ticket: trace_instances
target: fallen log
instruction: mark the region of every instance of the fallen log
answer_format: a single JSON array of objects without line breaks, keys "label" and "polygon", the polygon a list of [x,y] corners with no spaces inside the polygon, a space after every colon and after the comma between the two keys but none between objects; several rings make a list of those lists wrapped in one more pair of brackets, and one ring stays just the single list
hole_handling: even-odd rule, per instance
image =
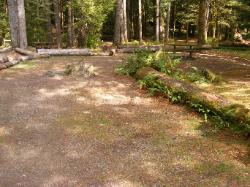
[{"label": "fallen log", "polygon": [[39,55],[35,55],[33,56],[21,56],[17,59],[8,58],[8,61],[5,63],[0,63],[0,70],[6,69],[15,65],[23,61],[36,59],[39,58],[43,58]]},{"label": "fallen log", "polygon": [[173,79],[165,74],[157,71],[150,67],[145,67],[138,70],[136,74],[136,79],[142,79],[148,76],[152,76],[162,83],[167,88],[173,90],[178,93],[184,96],[184,101],[183,102],[191,104],[198,104],[204,106],[211,111],[215,112],[217,114],[226,121],[229,121],[239,125],[247,129],[247,132],[250,133],[250,110],[247,108],[245,106],[233,103],[225,98],[216,94],[196,87],[186,82]]},{"label": "fallen log", "polygon": [[78,56],[89,56],[91,55],[91,51],[90,50],[86,48],[87,49],[38,49],[38,54],[43,55],[60,56],[71,56],[69,55]]},{"label": "fallen log", "polygon": [[134,53],[139,52],[143,50],[146,50],[150,52],[156,52],[162,49],[162,47],[160,46],[145,46],[141,47],[128,47],[117,49],[117,52],[120,53]]},{"label": "fallen log", "polygon": [[0,53],[7,53],[12,51],[12,47],[7,48],[1,49],[0,48]]},{"label": "fallen log", "polygon": [[40,54],[27,50],[19,48],[15,48],[15,52],[16,52],[22,55],[29,56],[30,59],[46,58],[47,58],[50,56],[45,54]]}]

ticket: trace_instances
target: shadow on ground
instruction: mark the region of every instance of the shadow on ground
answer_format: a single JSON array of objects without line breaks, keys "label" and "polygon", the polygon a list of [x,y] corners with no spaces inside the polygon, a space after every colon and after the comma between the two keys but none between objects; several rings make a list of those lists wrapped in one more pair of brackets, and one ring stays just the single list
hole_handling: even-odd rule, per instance
[{"label": "shadow on ground", "polygon": [[[149,97],[145,91],[139,90],[133,78],[116,75],[113,68],[122,61],[120,57],[60,57],[38,61],[34,61],[32,67],[22,66],[0,72],[0,110],[0,186],[153,186],[157,185],[182,186],[228,186],[235,185],[248,186],[250,174],[249,157],[249,144],[243,139],[228,132],[222,132],[212,133],[213,129],[194,113],[181,106],[169,104],[166,99]],[[50,71],[62,71],[67,63],[75,63],[83,61],[94,65],[97,76],[88,79],[72,76],[59,76],[49,77],[46,73]]]}]

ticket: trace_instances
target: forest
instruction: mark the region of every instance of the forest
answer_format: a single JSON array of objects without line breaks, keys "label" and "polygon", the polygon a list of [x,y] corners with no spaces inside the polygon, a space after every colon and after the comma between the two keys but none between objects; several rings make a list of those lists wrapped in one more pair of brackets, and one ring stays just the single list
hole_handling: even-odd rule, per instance
[{"label": "forest", "polygon": [[68,187],[88,186],[93,187],[196,186],[241,187],[250,186],[250,26],[250,0],[0,0],[0,186],[7,187],[23,186]]},{"label": "forest", "polygon": [[[94,48],[100,46],[102,41],[114,41],[115,44],[124,44],[128,42],[139,41],[149,41],[162,42],[171,39],[184,39],[199,38],[199,41],[203,43],[208,41],[213,42],[224,40],[232,40],[236,30],[241,31],[245,38],[249,38],[249,28],[250,4],[248,0],[206,0],[202,1],[196,0],[188,0],[184,1],[180,0],[158,0],[127,0],[114,2],[114,0],[88,0],[84,1],[78,0],[55,0],[51,1],[47,0],[26,0],[24,2],[27,26],[28,45],[34,45],[37,43],[50,43],[59,47],[89,47]],[[1,10],[0,15],[1,20],[0,25],[0,44],[3,44],[4,39],[9,40],[11,37],[8,21],[7,4],[7,0],[0,0],[0,6]]]}]

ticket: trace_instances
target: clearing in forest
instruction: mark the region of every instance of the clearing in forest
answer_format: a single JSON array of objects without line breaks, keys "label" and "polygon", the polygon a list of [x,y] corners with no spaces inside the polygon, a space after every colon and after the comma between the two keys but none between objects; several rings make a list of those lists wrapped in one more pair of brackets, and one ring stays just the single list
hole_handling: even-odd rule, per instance
[{"label": "clearing in forest", "polygon": [[[114,68],[123,61],[119,57],[58,57],[22,63],[14,67],[0,72],[0,186],[156,186],[249,186],[250,171],[249,142],[227,131],[215,132],[211,126],[193,112],[183,106],[170,104],[165,98],[150,97],[146,92],[139,89],[137,84],[132,78],[118,75],[114,73]],[[96,75],[88,78],[79,76],[65,76],[57,72],[63,72],[65,67],[68,62],[72,63],[85,62],[92,66]]]}]

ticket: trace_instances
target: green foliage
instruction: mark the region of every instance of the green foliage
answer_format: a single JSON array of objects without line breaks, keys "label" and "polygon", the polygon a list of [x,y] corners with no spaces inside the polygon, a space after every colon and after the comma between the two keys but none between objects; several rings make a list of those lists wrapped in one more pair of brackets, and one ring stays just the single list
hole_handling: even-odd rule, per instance
[{"label": "green foliage", "polygon": [[3,41],[3,39],[9,38],[9,33],[8,22],[8,18],[6,8],[7,5],[5,1],[4,0],[0,0],[0,46],[2,45]]},{"label": "green foliage", "polygon": [[143,67],[150,66],[152,65],[153,59],[153,54],[147,51],[143,50],[139,52],[132,55],[128,57],[127,62],[127,63],[121,65],[116,69],[118,73],[126,75],[134,76],[138,69],[139,69]]},{"label": "green foliage", "polygon": [[108,15],[113,11],[114,7],[114,0],[73,0],[72,4],[73,6],[75,17],[75,29],[84,33],[87,46],[90,47],[94,48],[98,46],[100,44],[101,40],[101,32],[103,25],[104,24],[106,20]]},{"label": "green foliage", "polygon": [[152,67],[157,70],[166,74],[179,80],[185,80],[193,82],[202,83],[202,82],[211,83],[218,83],[221,79],[220,77],[214,74],[208,70],[200,70],[195,67],[191,68],[188,72],[184,72],[184,71],[178,68],[178,67],[181,63],[181,59],[172,55],[171,55],[161,50],[159,52],[153,53],[146,51],[141,51],[132,55],[127,59],[127,63],[121,65],[117,68],[117,72],[121,74],[129,75],[134,76],[137,71],[140,68],[149,66]]},{"label": "green foliage", "polygon": [[198,68],[194,67],[192,67],[185,75],[185,79],[190,80],[188,81],[199,83],[217,83],[221,82],[222,78],[219,76],[206,69],[199,70]]}]

